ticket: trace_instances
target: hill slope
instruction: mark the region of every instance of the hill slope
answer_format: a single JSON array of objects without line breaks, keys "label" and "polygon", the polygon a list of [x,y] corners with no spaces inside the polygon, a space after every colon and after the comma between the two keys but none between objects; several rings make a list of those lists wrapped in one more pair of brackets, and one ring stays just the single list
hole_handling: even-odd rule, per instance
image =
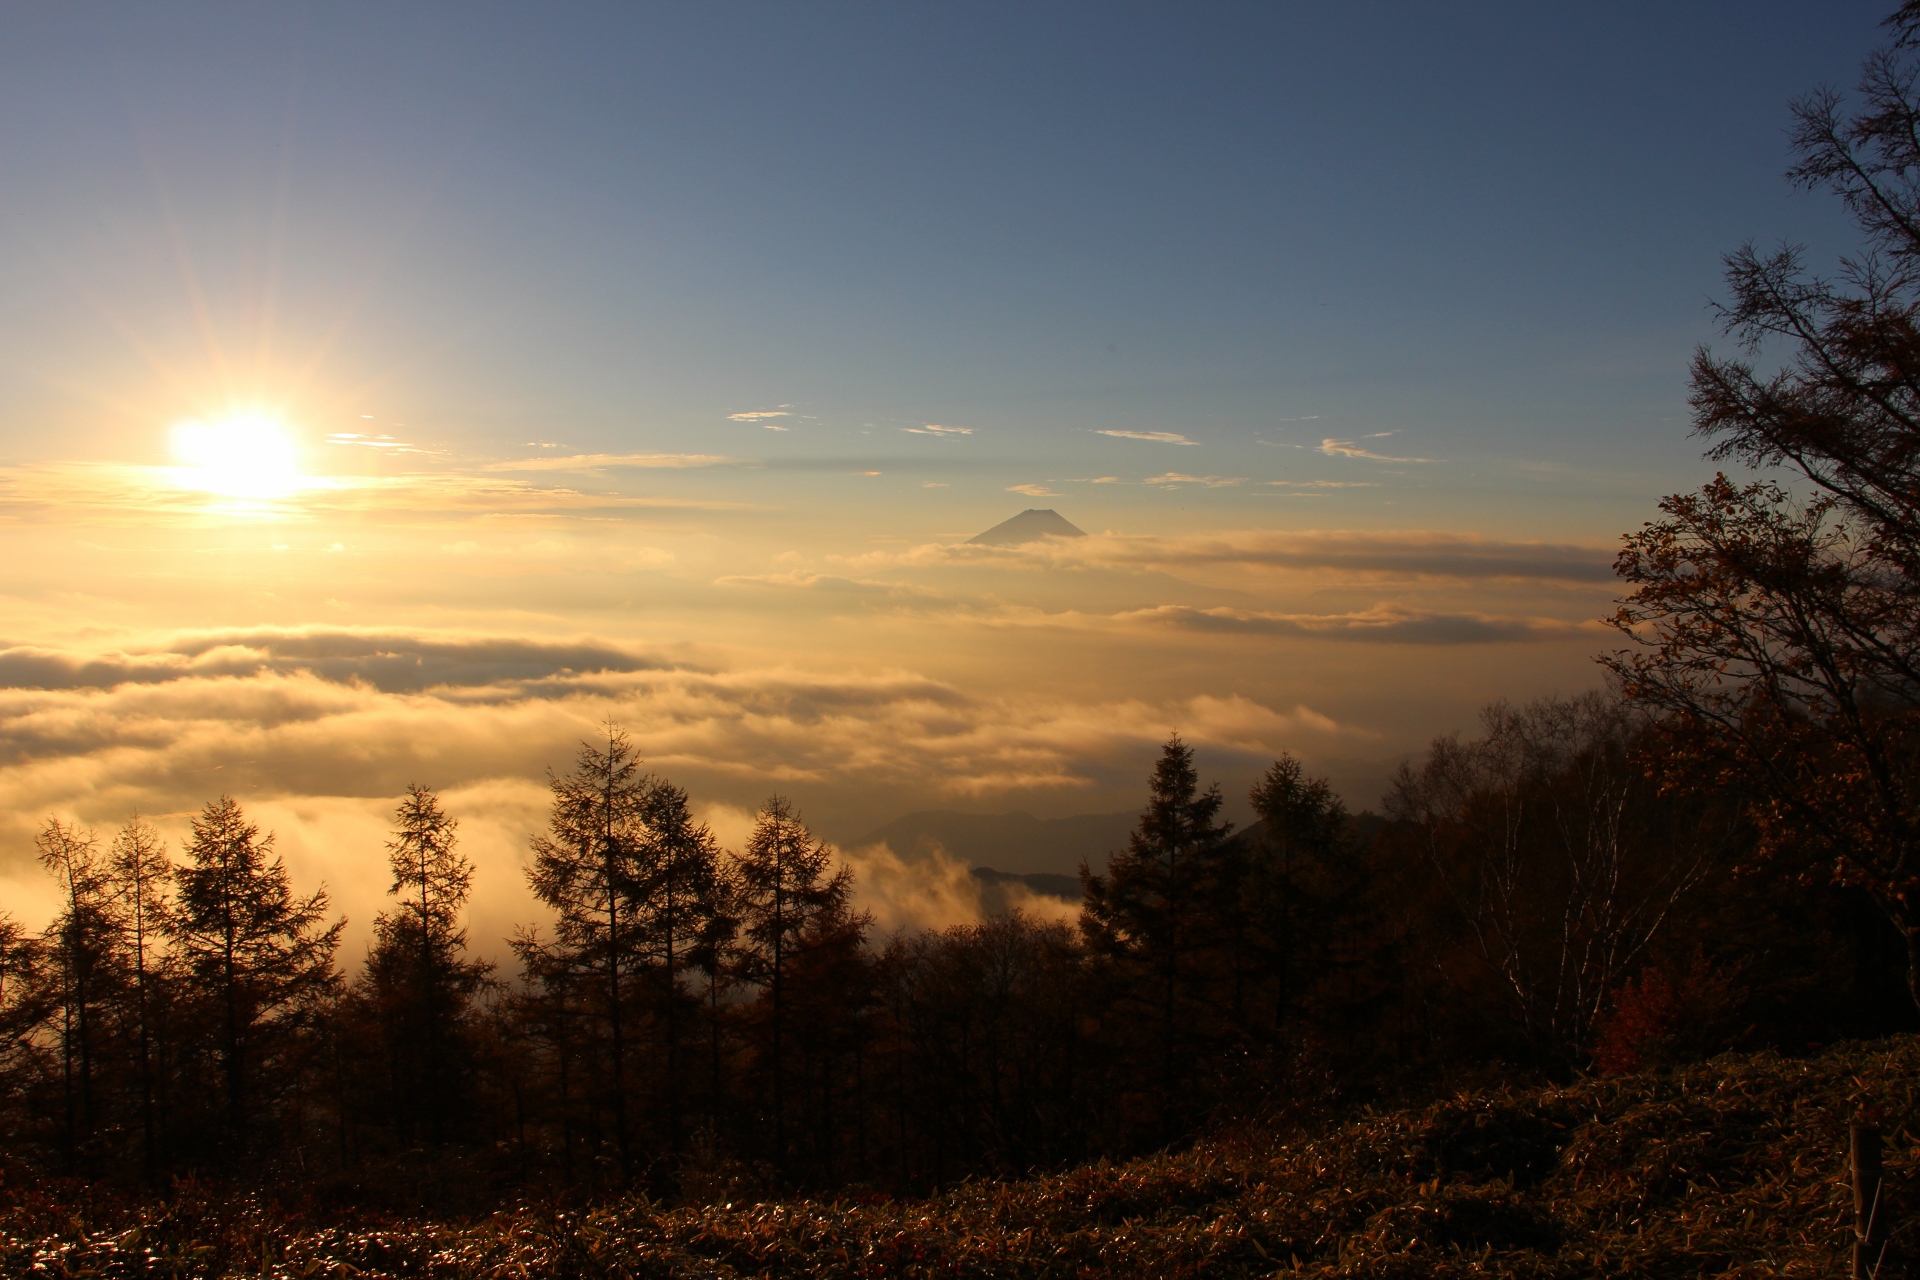
[{"label": "hill slope", "polygon": [[1211,1141],[1186,1152],[1007,1184],[971,1183],[934,1200],[766,1203],[663,1209],[638,1199],[581,1215],[541,1209],[506,1211],[475,1223],[299,1230],[251,1200],[191,1211],[148,1212],[138,1233],[132,1221],[79,1227],[79,1214],[35,1191],[9,1187],[0,1217],[0,1273],[26,1274],[37,1258],[46,1274],[503,1277],[532,1275],[742,1277],[1439,1277],[1841,1276],[1852,1206],[1845,1177],[1847,1121],[1864,1105],[1883,1108],[1895,1248],[1913,1241],[1911,1185],[1920,1143],[1920,1038],[1838,1046],[1816,1058],[1729,1057],[1674,1072],[1530,1091],[1469,1094],[1424,1109],[1366,1116],[1311,1138]]}]

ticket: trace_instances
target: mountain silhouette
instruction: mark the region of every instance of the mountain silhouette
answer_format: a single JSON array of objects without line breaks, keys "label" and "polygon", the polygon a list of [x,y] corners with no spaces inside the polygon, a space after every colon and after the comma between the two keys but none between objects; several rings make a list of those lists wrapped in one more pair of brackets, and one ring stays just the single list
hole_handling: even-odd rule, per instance
[{"label": "mountain silhouette", "polygon": [[1029,509],[968,540],[969,544],[990,545],[1016,545],[1038,541],[1046,537],[1083,537],[1087,535],[1052,509]]},{"label": "mountain silhouette", "polygon": [[[903,857],[926,856],[935,845],[954,858],[997,875],[1073,876],[1083,858],[1098,872],[1104,872],[1110,852],[1125,848],[1138,811],[1041,819],[1024,812],[985,814],[925,811],[908,814],[873,831],[849,847],[857,848],[884,842]],[[1033,886],[1037,892],[1053,892],[1061,886]]]}]

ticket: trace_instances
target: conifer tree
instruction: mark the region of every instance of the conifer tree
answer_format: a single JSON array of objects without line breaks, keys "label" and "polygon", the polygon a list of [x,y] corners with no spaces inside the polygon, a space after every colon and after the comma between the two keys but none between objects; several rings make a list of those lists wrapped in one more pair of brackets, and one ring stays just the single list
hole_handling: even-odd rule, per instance
[{"label": "conifer tree", "polygon": [[695,964],[710,936],[711,922],[718,909],[718,846],[707,826],[694,820],[686,791],[663,779],[655,781],[646,793],[642,808],[646,840],[640,894],[644,900],[643,932],[651,963],[655,966],[659,993],[658,1012],[663,1052],[664,1110],[670,1148],[678,1152],[682,1139],[682,1072],[681,1040],[687,996],[681,985],[682,975]]},{"label": "conifer tree", "polygon": [[336,980],[332,962],[345,922],[325,923],[328,901],[324,890],[296,899],[284,864],[273,852],[273,835],[260,833],[229,795],[208,803],[192,823],[188,865],[178,870],[178,909],[168,925],[216,1033],[215,1055],[222,1078],[226,1139],[238,1154],[248,1150],[250,1112],[257,1100],[257,1077],[273,1043],[297,1027],[299,1018],[328,993]]},{"label": "conifer tree", "polygon": [[58,994],[65,1155],[70,1168],[76,1165],[82,1148],[89,1148],[98,1120],[96,1072],[104,1022],[116,975],[118,921],[114,911],[108,872],[91,831],[50,818],[35,840],[40,860],[59,882],[63,907],[48,931],[52,969]]},{"label": "conifer tree", "polygon": [[742,921],[742,886],[736,857],[716,858],[707,914],[700,933],[688,953],[687,964],[702,975],[703,1007],[706,1036],[706,1122],[710,1137],[717,1131],[725,1091],[723,1060],[724,1002],[741,980],[740,928]]},{"label": "conifer tree", "polygon": [[580,1014],[596,1058],[604,1057],[603,1085],[598,1091],[608,1116],[622,1176],[632,1173],[633,1159],[628,1110],[628,1060],[636,994],[635,983],[645,962],[643,859],[647,842],[644,808],[652,785],[627,734],[609,722],[603,744],[582,744],[572,773],[550,777],[552,800],[548,832],[533,839],[534,861],[527,874],[534,894],[556,912],[554,941],[546,944],[526,934],[514,942],[528,976]]},{"label": "conifer tree", "polygon": [[46,973],[47,940],[24,929],[15,919],[0,913],[0,1136],[13,1151],[25,1148],[29,1129],[39,1127],[31,1104],[34,1091],[47,1072],[44,1033],[50,1013],[50,985]]},{"label": "conifer tree", "polygon": [[1196,1008],[1206,995],[1204,976],[1193,962],[1195,953],[1218,945],[1216,908],[1232,825],[1217,820],[1223,799],[1217,785],[1201,792],[1191,750],[1176,734],[1165,743],[1150,780],[1150,798],[1125,851],[1114,855],[1106,875],[1094,875],[1084,862],[1081,869],[1084,901],[1081,924],[1090,946],[1116,963],[1133,1000],[1152,1009],[1157,1026],[1161,1126],[1170,1136],[1188,1068],[1186,1064]]},{"label": "conifer tree", "polygon": [[150,1185],[156,1179],[158,1166],[155,1073],[155,1027],[160,997],[160,942],[172,919],[168,891],[174,871],[158,832],[135,814],[115,837],[108,862],[124,933],[133,986],[131,1008],[134,1042],[134,1067],[139,1095],[143,1175]]},{"label": "conifer tree", "polygon": [[1254,787],[1249,799],[1261,822],[1260,839],[1254,843],[1242,893],[1235,893],[1235,904],[1249,927],[1254,951],[1272,984],[1271,1031],[1280,1032],[1320,974],[1332,941],[1328,934],[1359,888],[1360,873],[1348,845],[1350,818],[1343,803],[1324,778],[1308,778],[1298,758],[1283,753]]},{"label": "conifer tree", "polygon": [[387,1052],[393,1111],[397,1117],[423,1117],[432,1143],[444,1142],[448,1120],[465,1091],[461,1042],[471,1001],[486,981],[492,966],[466,957],[467,935],[460,918],[471,891],[473,864],[457,850],[457,821],[445,812],[433,790],[414,783],[399,804],[388,852],[396,908],[377,915],[364,985],[379,1018]]},{"label": "conifer tree", "polygon": [[741,977],[760,989],[765,1006],[766,1053],[773,1145],[777,1165],[786,1160],[786,1056],[788,987],[793,966],[807,943],[809,930],[824,920],[848,913],[853,877],[845,866],[833,871],[830,847],[814,838],[788,800],[775,794],[762,809],[744,852],[735,859],[734,872],[738,879],[741,944],[739,954]]}]

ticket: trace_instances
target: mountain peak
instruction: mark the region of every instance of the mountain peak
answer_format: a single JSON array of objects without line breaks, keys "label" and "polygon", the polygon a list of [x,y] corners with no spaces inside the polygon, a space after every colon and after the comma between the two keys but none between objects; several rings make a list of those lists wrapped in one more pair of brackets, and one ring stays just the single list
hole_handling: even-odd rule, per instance
[{"label": "mountain peak", "polygon": [[969,540],[969,544],[992,545],[1017,545],[1037,541],[1046,537],[1083,537],[1087,535],[1052,509],[1028,509]]}]

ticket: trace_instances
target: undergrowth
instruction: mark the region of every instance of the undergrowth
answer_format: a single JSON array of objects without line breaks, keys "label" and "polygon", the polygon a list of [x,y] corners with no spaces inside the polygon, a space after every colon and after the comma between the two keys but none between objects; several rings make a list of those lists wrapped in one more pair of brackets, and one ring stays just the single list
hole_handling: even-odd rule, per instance
[{"label": "undergrowth", "polygon": [[1299,1141],[1247,1132],[1170,1154],[1009,1183],[975,1182],[927,1200],[790,1201],[666,1208],[638,1197],[580,1211],[528,1203],[469,1222],[412,1221],[328,1223],[258,1198],[184,1188],[164,1203],[140,1205],[21,1186],[0,1187],[0,1274],[69,1277],[425,1277],[478,1280],[512,1277],[1546,1277],[1843,1276],[1851,1228],[1846,1128],[1861,1113],[1880,1116],[1887,1137],[1888,1205],[1897,1227],[1885,1278],[1905,1274],[1898,1259],[1920,1242],[1909,1222],[1920,1155],[1920,1037],[1839,1046],[1815,1057],[1731,1056],[1672,1071],[1533,1090],[1468,1093],[1421,1109],[1364,1115]]}]

